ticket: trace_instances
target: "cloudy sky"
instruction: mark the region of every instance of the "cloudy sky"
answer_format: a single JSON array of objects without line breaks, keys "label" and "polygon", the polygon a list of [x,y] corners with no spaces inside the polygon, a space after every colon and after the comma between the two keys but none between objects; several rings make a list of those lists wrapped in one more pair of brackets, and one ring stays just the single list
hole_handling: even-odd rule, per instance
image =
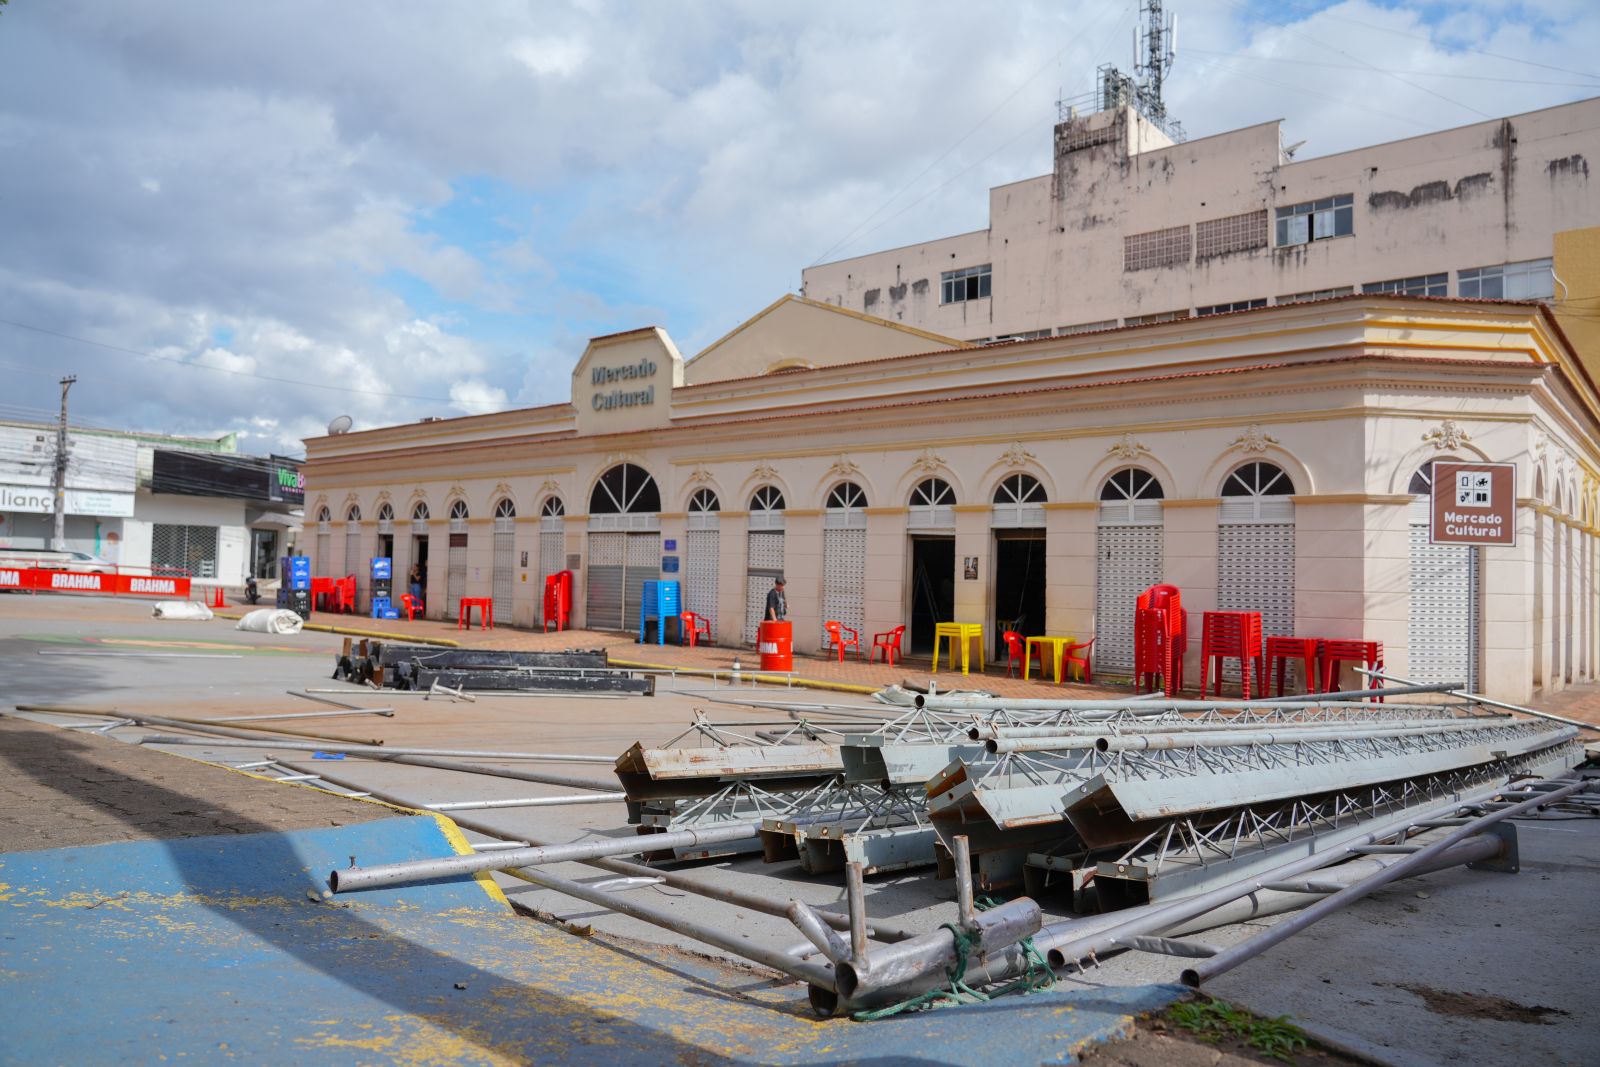
[{"label": "cloudy sky", "polygon": [[[299,439],[350,413],[358,427],[565,400],[571,367],[589,336],[650,324],[664,325],[687,356],[797,284],[806,264],[985,226],[987,187],[1048,171],[1056,98],[1089,92],[1098,63],[1128,64],[1136,0],[749,2],[478,0],[472,3],[167,0],[13,0],[0,13],[0,318],[0,418],[53,418],[60,374],[74,373],[73,418],[92,425],[211,435],[238,430],[245,450],[300,453]],[[1196,137],[1279,117],[1304,158],[1600,94],[1600,5],[1588,0],[1428,3],[1178,0],[1180,56],[1168,84],[1169,109]]]}]

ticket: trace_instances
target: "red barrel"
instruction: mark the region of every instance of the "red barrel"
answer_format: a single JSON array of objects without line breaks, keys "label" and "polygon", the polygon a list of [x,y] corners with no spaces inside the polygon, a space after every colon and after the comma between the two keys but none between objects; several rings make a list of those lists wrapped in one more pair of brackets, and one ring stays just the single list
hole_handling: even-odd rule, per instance
[{"label": "red barrel", "polygon": [[758,650],[760,654],[760,666],[762,670],[787,672],[793,670],[792,623],[785,621],[764,621],[759,624],[758,633]]}]

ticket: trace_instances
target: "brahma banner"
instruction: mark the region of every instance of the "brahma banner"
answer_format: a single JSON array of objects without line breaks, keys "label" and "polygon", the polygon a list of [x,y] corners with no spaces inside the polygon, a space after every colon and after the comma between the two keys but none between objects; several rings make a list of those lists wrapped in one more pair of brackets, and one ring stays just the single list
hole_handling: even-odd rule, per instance
[{"label": "brahma banner", "polygon": [[40,592],[69,592],[117,595],[152,596],[186,599],[190,596],[192,582],[189,578],[73,571],[35,568],[0,568],[0,590]]}]

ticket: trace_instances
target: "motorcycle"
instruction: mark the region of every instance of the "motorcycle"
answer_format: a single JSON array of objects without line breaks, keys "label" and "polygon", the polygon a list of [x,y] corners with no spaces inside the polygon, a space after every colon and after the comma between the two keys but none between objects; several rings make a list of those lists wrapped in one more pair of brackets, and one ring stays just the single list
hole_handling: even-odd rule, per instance
[{"label": "motorcycle", "polygon": [[245,584],[245,596],[249,604],[254,605],[259,602],[259,592],[256,580],[253,576],[247,576]]}]

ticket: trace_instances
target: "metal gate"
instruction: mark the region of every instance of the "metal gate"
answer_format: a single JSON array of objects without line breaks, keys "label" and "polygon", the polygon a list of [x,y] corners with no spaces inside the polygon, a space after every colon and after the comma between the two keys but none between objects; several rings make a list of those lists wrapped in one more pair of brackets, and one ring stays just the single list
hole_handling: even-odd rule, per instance
[{"label": "metal gate", "polygon": [[645,533],[627,533],[626,570],[624,589],[623,629],[635,634],[639,629],[644,582],[648,580],[659,579],[661,563],[660,536],[655,532]]},{"label": "metal gate", "polygon": [[1429,525],[1412,523],[1409,532],[1410,595],[1408,625],[1410,660],[1406,676],[1418,682],[1465,682],[1468,688],[1476,691],[1479,683],[1480,585],[1478,550],[1471,546],[1429,544]]},{"label": "metal gate", "polygon": [[468,533],[449,533],[448,538],[447,575],[445,619],[452,614],[459,615],[460,607],[460,598],[465,595],[467,580],[467,553]]},{"label": "metal gate", "polygon": [[634,632],[638,629],[644,581],[660,577],[660,541],[658,533],[590,532],[589,537],[589,561],[586,628]]},{"label": "metal gate", "polygon": [[316,558],[314,564],[314,574],[320,577],[331,576],[333,566],[331,543],[331,533],[324,531],[319,531],[316,538]]},{"label": "metal gate", "polygon": [[784,559],[784,533],[780,531],[750,532],[748,536],[747,585],[745,628],[743,638],[745,644],[754,645],[757,637],[757,627],[764,617],[766,597],[776,577],[783,573]]},{"label": "metal gate", "polygon": [[361,559],[361,546],[360,527],[352,523],[346,527],[345,540],[345,575],[358,577],[362,574]]},{"label": "metal gate", "polygon": [[1096,669],[1114,675],[1132,675],[1134,668],[1134,615],[1138,595],[1161,579],[1163,563],[1164,531],[1162,525],[1101,525],[1097,531],[1097,547],[1094,649]]},{"label": "metal gate", "polygon": [[[1247,523],[1218,525],[1217,606],[1220,611],[1257,611],[1261,613],[1263,636],[1293,636],[1295,621],[1295,526],[1291,523]],[[1197,632],[1190,640],[1197,645],[1200,636]]]},{"label": "metal gate", "polygon": [[564,550],[564,535],[560,529],[553,530],[541,530],[539,537],[539,569],[537,579],[538,583],[534,591],[536,615],[537,621],[542,625],[544,621],[544,595],[546,578],[565,569]]},{"label": "metal gate", "polygon": [[824,581],[822,603],[822,621],[836,621],[859,632],[864,628],[864,585],[866,542],[866,530],[861,528],[824,530]]},{"label": "metal gate", "polygon": [[513,619],[515,547],[514,518],[495,518],[493,546],[492,584],[493,611],[498,620],[510,625]]},{"label": "metal gate", "polygon": [[707,620],[713,640],[717,632],[718,574],[719,565],[720,533],[718,529],[691,530],[686,531],[684,569],[684,601],[685,609]]}]

